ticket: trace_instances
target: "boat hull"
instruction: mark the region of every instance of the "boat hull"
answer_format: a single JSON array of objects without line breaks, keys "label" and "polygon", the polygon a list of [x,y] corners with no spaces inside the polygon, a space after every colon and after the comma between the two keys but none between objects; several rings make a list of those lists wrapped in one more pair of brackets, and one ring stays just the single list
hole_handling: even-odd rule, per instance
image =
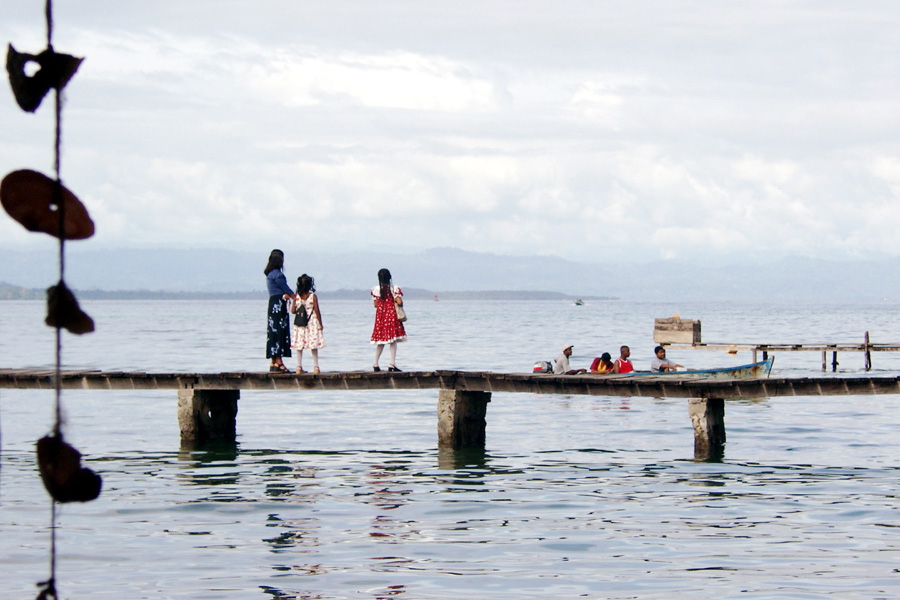
[{"label": "boat hull", "polygon": [[758,379],[768,378],[775,358],[770,356],[767,360],[755,363],[733,367],[697,370],[658,373],[652,372],[635,372],[625,376],[640,377],[654,377],[684,379],[727,380]]}]

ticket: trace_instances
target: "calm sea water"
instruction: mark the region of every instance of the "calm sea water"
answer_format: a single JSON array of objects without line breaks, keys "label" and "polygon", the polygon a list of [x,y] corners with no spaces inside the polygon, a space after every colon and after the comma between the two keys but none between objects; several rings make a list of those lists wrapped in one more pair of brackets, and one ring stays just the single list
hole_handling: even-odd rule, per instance
[{"label": "calm sea water", "polygon": [[[892,598],[900,596],[900,548],[898,396],[779,398],[727,403],[728,442],[721,462],[694,462],[692,426],[683,400],[494,394],[488,409],[487,443],[484,452],[446,452],[437,450],[436,390],[386,392],[241,392],[237,447],[201,452],[180,452],[174,392],[64,391],[67,436],[105,481],[98,501],[60,507],[58,587],[63,598],[313,598],[506,599],[529,598]],[[586,366],[593,356],[629,343],[638,368],[650,364],[653,318],[679,314],[702,321],[704,342],[860,342],[866,330],[876,343],[900,342],[898,305],[643,304],[621,303],[409,301],[409,342],[400,345],[397,364],[406,370],[445,369],[528,371],[535,360],[554,358],[564,343],[575,343],[574,365]],[[264,371],[264,299],[255,301],[84,302],[98,326],[95,335],[63,338],[65,367],[153,371]],[[50,504],[36,472],[33,443],[52,427],[51,392],[2,390],[0,394],[0,570],[0,598],[31,598],[48,573]],[[321,352],[322,370],[361,370],[371,366],[371,303],[321,300],[328,347]],[[0,302],[0,367],[51,367],[54,333],[43,325],[42,302]],[[751,356],[685,350],[669,354],[680,363],[696,367],[744,364]],[[820,354],[776,354],[775,374],[819,375]],[[876,352],[872,357],[877,374],[900,373],[900,355]],[[859,373],[864,362],[860,354],[841,354],[841,371]]]}]

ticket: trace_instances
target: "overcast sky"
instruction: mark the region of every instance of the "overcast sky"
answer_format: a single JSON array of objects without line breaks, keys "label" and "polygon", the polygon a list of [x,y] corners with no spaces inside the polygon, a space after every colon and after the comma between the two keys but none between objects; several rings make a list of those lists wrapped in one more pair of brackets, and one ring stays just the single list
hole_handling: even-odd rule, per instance
[{"label": "overcast sky", "polygon": [[[504,254],[539,254],[591,261],[755,261],[786,256],[851,259],[900,255],[900,2],[888,1],[594,1],[162,0],[139,2],[116,0],[56,1],[54,47],[87,59],[65,93],[63,181],[87,204],[98,234],[78,247],[153,247],[308,248],[322,253],[369,249],[411,251],[441,246]],[[32,115],[19,110],[6,83],[0,97],[0,175],[22,167],[52,173],[52,100]],[[0,41],[36,54],[46,42],[42,0],[0,2]],[[0,246],[45,248],[54,242],[0,215]]]}]

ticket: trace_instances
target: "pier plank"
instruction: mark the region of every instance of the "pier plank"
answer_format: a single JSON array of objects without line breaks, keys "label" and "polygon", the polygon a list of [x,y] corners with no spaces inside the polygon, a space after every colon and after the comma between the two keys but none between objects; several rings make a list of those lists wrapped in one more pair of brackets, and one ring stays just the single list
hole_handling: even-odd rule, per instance
[{"label": "pier plank", "polygon": [[[358,371],[300,375],[263,372],[183,373],[162,373],[78,370],[61,372],[62,389],[117,390],[161,390],[198,389],[221,390],[392,390],[437,389],[471,391],[571,395],[683,398],[754,398],[788,396],[868,395],[900,394],[900,376],[857,376],[773,377],[755,380],[713,381],[680,379],[675,376],[658,377],[640,376],[559,375],[457,371],[369,372]],[[55,389],[55,372],[49,370],[0,369],[0,389]]]}]

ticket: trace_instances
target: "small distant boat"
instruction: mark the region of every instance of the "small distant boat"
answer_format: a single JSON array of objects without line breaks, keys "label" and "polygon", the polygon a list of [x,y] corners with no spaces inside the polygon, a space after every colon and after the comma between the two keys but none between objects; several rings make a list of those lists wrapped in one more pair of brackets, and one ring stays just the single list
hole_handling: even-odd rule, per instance
[{"label": "small distant boat", "polygon": [[439,294],[435,294],[434,297],[434,301],[438,301],[439,300],[438,295]]},{"label": "small distant boat", "polygon": [[725,380],[760,379],[768,378],[775,358],[770,356],[767,360],[741,366],[699,370],[657,372],[638,371],[624,375],[622,377],[656,377],[684,379]]},{"label": "small distant boat", "polygon": [[584,305],[584,303],[583,299],[579,298],[577,298],[574,300],[574,304],[579,306]]}]

